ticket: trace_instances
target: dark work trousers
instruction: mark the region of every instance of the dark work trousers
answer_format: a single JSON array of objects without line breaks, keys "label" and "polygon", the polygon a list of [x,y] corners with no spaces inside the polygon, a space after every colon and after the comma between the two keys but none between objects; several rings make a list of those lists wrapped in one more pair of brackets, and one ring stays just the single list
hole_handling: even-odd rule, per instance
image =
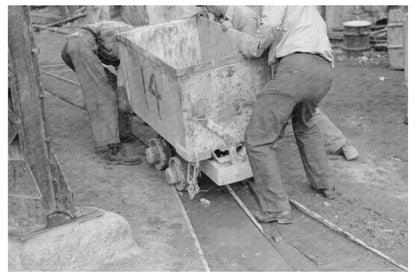
[{"label": "dark work trousers", "polygon": [[[104,51],[99,51],[99,47],[104,47],[98,45],[93,34],[90,31],[82,30],[77,34],[69,36],[62,50],[62,57],[65,63],[74,70],[81,85],[93,135],[97,151],[107,149],[107,144],[120,143],[120,136],[127,135],[130,131],[130,119],[127,111],[119,109],[121,103],[125,103],[127,100],[124,87],[117,87],[117,76],[102,65],[102,60],[108,59],[114,62],[119,62],[117,56],[111,57],[100,57]],[[115,44],[108,46],[109,47],[115,47]]]},{"label": "dark work trousers", "polygon": [[302,53],[294,53],[283,58],[278,62],[273,79],[267,83],[258,96],[245,133],[245,142],[255,181],[252,188],[259,200],[263,212],[277,212],[290,209],[288,198],[283,186],[275,150],[272,146],[278,138],[283,125],[292,117],[292,124],[297,144],[307,177],[314,188],[323,189],[331,187],[329,163],[327,159],[323,142],[316,121],[311,120],[320,101],[328,92],[332,83],[332,69],[329,62],[317,55]]}]

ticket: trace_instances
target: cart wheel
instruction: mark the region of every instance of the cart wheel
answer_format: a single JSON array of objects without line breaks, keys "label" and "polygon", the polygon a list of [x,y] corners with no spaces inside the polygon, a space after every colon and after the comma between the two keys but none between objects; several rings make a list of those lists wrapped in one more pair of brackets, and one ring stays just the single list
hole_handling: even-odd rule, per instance
[{"label": "cart wheel", "polygon": [[146,156],[147,160],[150,164],[154,164],[157,169],[159,170],[163,170],[167,168],[169,164],[169,160],[172,156],[170,147],[166,141],[164,139],[160,138],[153,138],[149,140],[149,146],[146,150]]}]

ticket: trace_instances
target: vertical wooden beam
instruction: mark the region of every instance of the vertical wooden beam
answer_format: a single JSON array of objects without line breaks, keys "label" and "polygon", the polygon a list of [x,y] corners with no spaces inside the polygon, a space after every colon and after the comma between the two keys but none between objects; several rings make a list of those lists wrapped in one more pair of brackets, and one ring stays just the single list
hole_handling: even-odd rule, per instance
[{"label": "vertical wooden beam", "polygon": [[405,62],[404,60],[405,68],[404,66],[405,77],[405,82],[407,87],[408,85],[408,14],[404,23],[404,56]]},{"label": "vertical wooden beam", "polygon": [[22,130],[19,137],[22,152],[31,170],[42,195],[43,203],[45,214],[49,214],[55,210],[55,202],[50,163],[49,146],[50,137],[46,129],[43,98],[44,94],[40,84],[40,76],[37,58],[39,50],[35,45],[31,25],[28,6],[8,6],[8,44],[10,63],[15,86],[11,93],[15,112],[20,119],[22,126]]}]

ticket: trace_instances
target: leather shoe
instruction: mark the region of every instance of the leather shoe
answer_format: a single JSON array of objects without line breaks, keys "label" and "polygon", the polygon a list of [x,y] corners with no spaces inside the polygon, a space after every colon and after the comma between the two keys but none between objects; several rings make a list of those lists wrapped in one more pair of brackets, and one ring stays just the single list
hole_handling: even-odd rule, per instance
[{"label": "leather shoe", "polygon": [[125,149],[121,143],[116,143],[118,144],[112,144],[108,145],[108,151],[106,156],[107,164],[111,164],[118,165],[116,164],[127,165],[137,165],[143,162],[139,155],[135,155],[130,153]]},{"label": "leather shoe", "polygon": [[285,211],[277,212],[255,212],[254,215],[257,220],[261,223],[266,223],[275,221],[276,222],[280,224],[289,224],[293,223],[293,219],[292,215],[291,210],[283,210]]},{"label": "leather shoe", "polygon": [[320,193],[326,198],[330,200],[332,200],[336,198],[336,196],[335,187],[330,187],[332,188],[322,189],[313,189],[316,191],[319,193]]}]

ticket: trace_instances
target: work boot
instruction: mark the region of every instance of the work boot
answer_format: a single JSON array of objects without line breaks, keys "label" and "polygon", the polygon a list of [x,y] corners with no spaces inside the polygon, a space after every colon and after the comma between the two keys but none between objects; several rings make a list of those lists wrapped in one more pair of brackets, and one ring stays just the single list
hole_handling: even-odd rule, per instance
[{"label": "work boot", "polygon": [[319,193],[320,193],[326,198],[330,200],[332,200],[336,198],[336,196],[335,187],[330,187],[332,188],[322,189],[318,189],[312,188]]},{"label": "work boot", "polygon": [[352,146],[350,142],[347,140],[345,144],[341,147],[341,151],[346,160],[349,161],[356,159],[359,157],[359,154],[357,150],[354,146]]},{"label": "work boot", "polygon": [[254,215],[257,220],[261,223],[267,223],[275,221],[280,224],[289,224],[293,223],[293,218],[291,212],[291,210],[283,210],[285,211],[277,212],[255,212]]},{"label": "work boot", "polygon": [[133,155],[127,152],[127,151],[120,142],[116,144],[109,144],[108,147],[108,151],[106,157],[107,163],[117,165],[117,164],[126,165],[137,165],[143,162],[139,155]]}]

